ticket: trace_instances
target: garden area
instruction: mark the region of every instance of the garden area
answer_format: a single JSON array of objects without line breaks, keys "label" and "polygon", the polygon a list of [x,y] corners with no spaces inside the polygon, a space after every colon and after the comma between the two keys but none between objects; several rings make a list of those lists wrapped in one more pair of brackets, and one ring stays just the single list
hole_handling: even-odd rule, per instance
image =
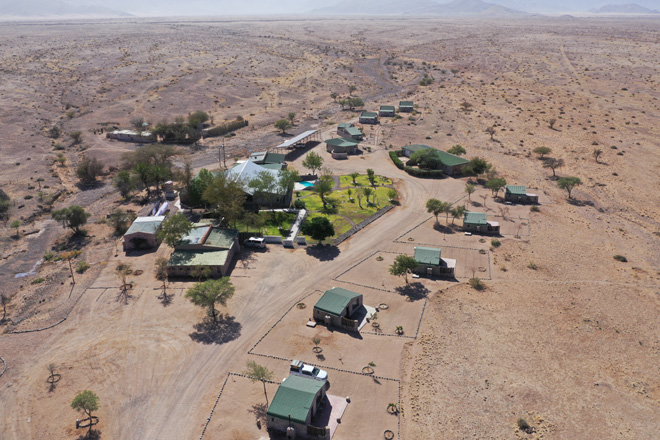
[{"label": "garden area", "polygon": [[392,204],[397,197],[396,191],[391,187],[392,181],[386,177],[366,174],[356,175],[344,175],[337,178],[328,178],[324,188],[322,183],[315,186],[306,191],[300,191],[296,193],[295,205],[302,206],[302,202],[309,212],[308,219],[310,220],[316,217],[326,217],[333,224],[335,231],[334,238],[342,234],[388,205]]},{"label": "garden area", "polygon": [[250,213],[237,221],[236,227],[239,232],[263,232],[263,236],[279,236],[286,237],[291,227],[295,221],[297,214],[293,213],[276,211],[261,211],[258,213]]}]

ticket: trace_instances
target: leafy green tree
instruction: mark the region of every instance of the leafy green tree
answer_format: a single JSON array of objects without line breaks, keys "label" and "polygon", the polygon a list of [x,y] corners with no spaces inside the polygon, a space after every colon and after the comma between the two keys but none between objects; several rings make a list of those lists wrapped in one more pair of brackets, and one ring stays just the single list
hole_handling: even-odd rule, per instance
[{"label": "leafy green tree", "polygon": [[247,198],[242,181],[230,178],[225,173],[220,173],[214,178],[210,184],[204,191],[202,198],[216,209],[217,217],[222,218],[229,225],[236,227],[236,223],[243,215],[245,210],[244,205]]},{"label": "leafy green tree", "polygon": [[152,173],[151,172],[151,164],[147,163],[140,162],[135,164],[133,168],[133,172],[136,178],[143,186],[147,191],[147,197],[150,197],[150,190]]},{"label": "leafy green tree", "polygon": [[413,272],[418,265],[418,264],[414,258],[407,255],[397,255],[393,263],[389,268],[389,274],[396,276],[403,276],[407,285],[408,283],[408,274]]},{"label": "leafy green tree", "polygon": [[188,115],[188,125],[192,128],[197,129],[200,124],[203,124],[209,120],[210,118],[209,114],[206,112],[198,110]]},{"label": "leafy green tree", "polygon": [[109,214],[108,218],[110,225],[114,228],[114,232],[115,236],[121,236],[127,231],[131,224],[135,220],[136,216],[135,212],[124,211],[120,209],[115,209]]},{"label": "leafy green tree", "polygon": [[460,145],[457,144],[449,149],[447,152],[454,155],[460,156],[466,154],[466,152],[465,148]]},{"label": "leafy green tree", "polygon": [[367,204],[368,207],[370,203],[369,201],[369,197],[373,194],[373,189],[368,187],[366,187],[362,189],[362,193],[364,194]]},{"label": "leafy green tree", "polygon": [[156,188],[156,192],[159,193],[162,183],[166,181],[171,178],[172,174],[170,168],[165,165],[161,164],[152,164],[149,169],[149,177],[150,181],[154,184]]},{"label": "leafy green tree", "polygon": [[4,220],[8,219],[11,202],[11,200],[9,196],[5,191],[0,188],[0,219]]},{"label": "leafy green tree", "polygon": [[534,149],[533,152],[534,153],[539,155],[539,158],[543,160],[545,155],[551,153],[552,150],[549,147],[541,146]]},{"label": "leafy green tree", "polygon": [[131,176],[130,172],[127,170],[123,170],[118,172],[117,176],[113,180],[113,185],[119,192],[122,198],[126,200],[130,197],[131,192],[135,189],[135,183]]},{"label": "leafy green tree", "polygon": [[71,138],[74,145],[77,144],[79,144],[82,140],[82,132],[80,131],[74,131],[70,133],[69,134],[70,139]]},{"label": "leafy green tree", "polygon": [[408,162],[411,166],[416,165],[422,169],[429,169],[431,170],[438,169],[441,163],[438,155],[436,150],[428,148],[416,151],[412,153]]},{"label": "leafy green tree", "polygon": [[358,172],[354,172],[349,174],[350,178],[351,177],[353,185],[356,186],[357,186],[357,184],[356,180],[359,176],[360,174]]},{"label": "leafy green tree", "polygon": [[312,151],[307,154],[305,158],[302,162],[303,167],[310,170],[312,174],[316,174],[316,170],[317,171],[321,169],[324,161],[322,157],[317,153]]},{"label": "leafy green tree", "polygon": [[168,270],[167,270],[169,262],[167,258],[161,257],[156,259],[154,267],[154,274],[157,280],[161,281],[163,284],[163,296],[167,296],[166,291],[168,276]]},{"label": "leafy green tree", "polygon": [[287,116],[291,124],[293,125],[296,114],[295,112],[289,112]]},{"label": "leafy green tree", "polygon": [[173,248],[181,239],[185,235],[192,231],[193,225],[185,216],[185,215],[179,212],[171,216],[162,222],[159,230],[157,234],[158,239],[165,242],[169,246]]},{"label": "leafy green tree", "polygon": [[456,206],[450,210],[450,214],[452,215],[452,224],[454,224],[455,220],[459,218],[463,218],[466,211],[465,207],[461,205]]},{"label": "leafy green tree", "polygon": [[75,234],[79,234],[81,231],[80,227],[86,224],[90,214],[85,211],[80,205],[73,205],[72,206],[58,210],[52,211],[51,215],[53,219],[62,223],[64,227],[67,227],[73,230]]},{"label": "leafy green tree", "polygon": [[342,99],[338,101],[338,103],[341,107],[342,110],[346,109],[345,108],[348,104],[348,100],[344,99]]},{"label": "leafy green tree", "polygon": [[318,194],[322,202],[324,210],[327,206],[327,198],[333,191],[334,184],[334,180],[329,176],[321,176],[321,178],[317,181],[312,190],[317,194]]},{"label": "leafy green tree", "polygon": [[79,179],[81,183],[87,184],[91,184],[96,182],[96,178],[100,175],[104,167],[103,163],[96,158],[90,158],[84,155],[76,169],[76,174]]},{"label": "leafy green tree", "polygon": [[55,160],[60,166],[64,166],[67,161],[67,158],[65,154],[61,152],[57,153],[57,156]]},{"label": "leafy green tree", "polygon": [[488,180],[485,185],[487,188],[491,189],[493,196],[497,196],[498,192],[503,188],[505,187],[507,183],[505,179],[503,178],[493,178],[489,180]]},{"label": "leafy green tree", "polygon": [[98,410],[99,404],[99,399],[97,395],[93,392],[89,390],[85,390],[80,393],[76,395],[71,404],[71,406],[73,409],[86,415],[89,421],[88,438],[91,431],[93,424],[92,422],[93,412]]},{"label": "leafy green tree", "polygon": [[362,107],[364,106],[364,102],[361,98],[357,97],[353,97],[349,98],[347,103],[350,109],[350,110],[354,110],[356,108]]},{"label": "leafy green tree", "polygon": [[357,87],[354,85],[350,85],[348,86],[349,94],[350,95],[352,95],[353,92],[357,90]]},{"label": "leafy green tree", "polygon": [[335,233],[334,227],[327,217],[314,217],[313,219],[305,221],[301,229],[304,235],[309,235],[312,239],[317,240],[319,245],[327,238],[333,236]]},{"label": "leafy green tree", "polygon": [[20,235],[19,229],[21,225],[21,221],[19,220],[14,220],[10,223],[10,227],[16,229],[16,236],[19,237]]},{"label": "leafy green tree", "polygon": [[247,361],[247,369],[245,375],[249,377],[252,382],[261,381],[263,385],[266,402],[266,406],[268,406],[268,398],[265,384],[268,381],[272,381],[274,377],[274,372],[270,370],[266,367],[258,364],[254,361]]},{"label": "leafy green tree", "polygon": [[188,193],[187,201],[188,206],[193,207],[201,207],[204,201],[203,197],[205,190],[214,182],[214,177],[212,173],[203,167],[194,179],[191,179],[190,185],[190,189]]},{"label": "leafy green tree", "polygon": [[54,125],[48,131],[48,137],[55,139],[59,138],[61,134],[61,130],[58,126]]},{"label": "leafy green tree", "polygon": [[436,224],[439,224],[438,217],[439,215],[447,210],[447,206],[450,206],[450,204],[439,200],[434,198],[432,198],[427,200],[426,204],[427,212],[433,214],[436,218]]},{"label": "leafy green tree", "polygon": [[130,123],[132,127],[137,133],[141,133],[143,131],[144,127],[145,119],[142,117],[135,117],[130,120]]},{"label": "leafy green tree", "polygon": [[358,200],[358,204],[360,208],[361,209],[362,209],[361,202],[361,200],[364,196],[364,188],[357,188],[355,192],[356,196]]},{"label": "leafy green tree", "polygon": [[471,201],[471,194],[473,194],[476,190],[476,189],[475,185],[470,183],[466,183],[465,187],[465,191],[468,195],[468,201]]},{"label": "leafy green tree", "polygon": [[398,195],[397,191],[395,189],[391,188],[387,192],[389,200],[392,201],[396,199]]},{"label": "leafy green tree", "polygon": [[257,203],[264,201],[271,209],[275,198],[276,198],[280,188],[279,187],[278,181],[274,175],[268,170],[264,170],[259,172],[256,177],[248,182],[248,187],[253,190],[253,200]]},{"label": "leafy green tree", "polygon": [[581,179],[577,177],[560,177],[557,182],[558,187],[567,191],[569,199],[572,198],[571,193],[573,189],[577,186],[582,184]]},{"label": "leafy green tree", "polygon": [[216,303],[225,306],[228,299],[234,295],[235,288],[228,277],[224,277],[214,280],[209,280],[202,282],[196,284],[186,292],[185,297],[189,299],[195,305],[207,308],[210,316],[216,325],[218,321],[218,312],[216,308]]},{"label": "leafy green tree", "polygon": [[468,164],[464,165],[462,170],[464,174],[471,175],[481,175],[486,173],[492,169],[492,165],[486,160],[479,157],[477,157],[470,160]]},{"label": "leafy green tree", "polygon": [[291,128],[291,122],[287,119],[281,119],[277,121],[276,121],[274,125],[278,130],[281,130],[282,134],[285,134],[287,129]]},{"label": "leafy green tree", "polygon": [[205,265],[203,266],[197,266],[192,269],[190,273],[191,276],[198,279],[200,283],[202,279],[206,279],[210,278],[212,274],[212,270],[210,266]]},{"label": "leafy green tree", "polygon": [[365,171],[367,171],[367,177],[369,182],[372,187],[375,187],[376,181],[375,171],[373,169],[369,168]]},{"label": "leafy green tree", "polygon": [[287,193],[293,191],[296,182],[300,181],[300,176],[298,171],[294,169],[283,169],[278,172],[278,184],[281,189],[286,191]]}]

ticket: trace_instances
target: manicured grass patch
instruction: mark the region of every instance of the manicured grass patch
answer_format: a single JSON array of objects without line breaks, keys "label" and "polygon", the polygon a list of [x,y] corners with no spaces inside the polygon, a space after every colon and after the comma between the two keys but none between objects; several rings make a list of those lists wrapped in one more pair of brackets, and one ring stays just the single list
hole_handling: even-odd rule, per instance
[{"label": "manicured grass patch", "polygon": [[[310,220],[316,217],[327,217],[333,225],[335,230],[335,235],[329,238],[335,238],[349,230],[353,226],[346,219],[338,215],[326,215],[318,213],[313,213],[308,215],[307,219]],[[309,241],[315,241],[307,237],[305,238]]]},{"label": "manicured grass patch", "polygon": [[241,221],[238,221],[236,227],[240,232],[257,231],[261,231],[264,235],[281,236],[285,237],[290,229],[296,218],[296,214],[294,213],[274,212],[276,213],[268,212],[260,212],[259,215],[265,222],[263,226],[256,228],[253,226],[249,226]]},{"label": "manicured grass patch", "polygon": [[[344,175],[340,176],[340,188],[359,186],[370,186],[366,173],[357,177],[356,181],[357,185],[353,184],[352,178],[348,175]],[[391,179],[383,176],[377,175],[376,178],[376,186],[391,185],[392,183]]]}]

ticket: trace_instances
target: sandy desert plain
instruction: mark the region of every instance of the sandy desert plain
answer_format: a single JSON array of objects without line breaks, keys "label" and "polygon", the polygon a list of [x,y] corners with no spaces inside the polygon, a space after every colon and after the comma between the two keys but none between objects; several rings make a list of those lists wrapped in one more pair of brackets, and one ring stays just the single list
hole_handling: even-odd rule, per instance
[{"label": "sandy desert plain", "polygon": [[[496,21],[358,17],[330,19],[296,18],[125,20],[0,23],[1,188],[13,198],[9,220],[22,219],[20,239],[6,221],[0,237],[0,284],[11,300],[0,333],[0,421],[1,440],[84,438],[70,401],[80,390],[91,389],[100,397],[98,433],[104,439],[269,439],[265,424],[256,424],[265,404],[262,386],[239,375],[251,359],[273,370],[278,381],[288,373],[287,359],[298,357],[329,370],[332,394],[352,397],[334,439],[379,439],[387,429],[404,439],[657,439],[660,428],[660,129],[660,23],[657,19],[556,17]],[[141,209],[140,204],[122,202],[107,173],[96,188],[79,188],[74,171],[83,151],[117,167],[120,153],[138,148],[92,133],[106,123],[127,126],[134,116],[157,121],[205,109],[219,122],[245,116],[251,124],[226,141],[230,159],[272,147],[283,141],[272,122],[296,111],[294,133],[319,128],[326,140],[340,122],[357,121],[357,113],[342,109],[329,95],[347,96],[350,84],[371,110],[406,99],[415,101],[420,114],[365,127],[364,154],[334,161],[321,145],[314,147],[334,174],[370,169],[393,180],[401,205],[338,246],[284,248],[271,245],[266,253],[242,254],[230,276],[237,290],[225,308],[221,338],[204,342],[194,332],[205,313],[182,296],[192,283],[172,281],[167,290],[175,294],[169,305],[162,305],[153,271],[154,258],[170,252],[164,244],[154,253],[125,256],[109,225],[101,221],[113,207]],[[538,213],[523,205],[511,205],[509,217],[526,229],[510,224],[497,249],[475,236],[438,232],[424,206],[429,197],[464,204],[467,178],[417,179],[394,167],[387,151],[420,142],[443,150],[460,143],[471,157],[486,157],[509,183],[523,184],[542,195]],[[364,293],[366,305],[389,304],[379,315],[384,335],[365,332],[359,337],[303,326],[319,293],[335,285]],[[440,246],[460,259],[456,281],[419,280],[410,302],[403,281],[386,272],[391,257],[422,243]],[[51,216],[37,194],[36,183],[57,208],[79,203],[92,214],[80,247],[91,269],[71,282],[66,262],[36,264],[47,251],[70,236]],[[550,156],[565,160],[557,175],[581,177],[570,201],[532,150],[540,145],[552,148]],[[188,157],[196,167],[217,168],[219,138],[205,140],[199,152],[183,146],[178,166]],[[56,152],[45,131],[56,123],[64,132],[83,131],[82,144],[72,147],[63,135],[67,165],[53,164]],[[119,283],[113,271],[119,260],[144,270],[129,298],[119,297]],[[479,185],[471,200],[496,217],[504,204]],[[467,282],[474,264],[483,268],[484,291],[473,290]],[[47,364],[54,363],[62,379],[49,391]],[[314,358],[311,340],[319,335],[325,359]],[[528,433],[518,430],[517,419],[525,418],[533,429]],[[371,361],[377,378],[358,374]],[[418,85],[425,72],[435,79],[429,86]],[[397,416],[386,412],[390,402],[400,405]],[[399,324],[406,329],[403,338],[392,335]],[[301,171],[302,155],[289,164]],[[493,140],[484,130],[495,126]],[[277,385],[267,385],[270,399]],[[603,149],[597,162],[591,152]]]}]

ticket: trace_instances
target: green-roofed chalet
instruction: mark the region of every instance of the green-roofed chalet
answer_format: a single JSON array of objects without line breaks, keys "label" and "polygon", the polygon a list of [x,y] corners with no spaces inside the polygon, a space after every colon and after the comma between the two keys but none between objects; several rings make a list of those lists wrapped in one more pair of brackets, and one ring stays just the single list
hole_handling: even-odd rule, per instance
[{"label": "green-roofed chalet", "polygon": [[456,262],[456,260],[444,258],[441,257],[441,249],[428,247],[419,246],[415,247],[414,258],[418,265],[415,269],[414,272],[420,275],[442,277],[454,278]]},{"label": "green-roofed chalet", "polygon": [[395,114],[395,110],[396,110],[394,106],[386,105],[384,105],[379,107],[379,116],[384,117],[393,117]]},{"label": "green-roofed chalet", "polygon": [[442,164],[447,167],[462,166],[468,164],[469,160],[446,152],[441,150],[437,150],[437,153]]},{"label": "green-roofed chalet", "polygon": [[538,194],[533,194],[527,193],[525,186],[519,185],[507,185],[505,188],[505,201],[519,203],[538,203]]},{"label": "green-roofed chalet", "polygon": [[156,247],[158,246],[157,232],[165,218],[164,216],[152,216],[148,217],[138,217],[126,232],[123,237],[123,245],[124,251],[127,251],[135,249],[144,249]]},{"label": "green-roofed chalet", "polygon": [[326,143],[326,149],[329,153],[338,154],[357,154],[359,142],[355,141],[351,139],[343,138],[334,138],[323,141]]},{"label": "green-roofed chalet", "polygon": [[519,195],[524,196],[526,193],[526,188],[525,186],[517,185],[506,185],[505,189],[505,193],[508,193],[514,195]]},{"label": "green-roofed chalet", "polygon": [[323,293],[324,294],[315,305],[314,309],[337,316],[346,316],[348,306],[357,299],[361,299],[362,295],[343,288],[335,287]]},{"label": "green-roofed chalet", "polygon": [[[273,419],[278,419],[287,423],[291,422],[303,425],[310,425],[312,418],[316,412],[325,396],[326,386],[327,382],[299,376],[295,375],[290,375],[280,384],[276,393],[272,400],[267,412],[267,423],[270,428],[286,431],[286,425],[282,426],[279,421]],[[306,435],[306,428],[304,431]]]},{"label": "green-roofed chalet", "polygon": [[354,140],[362,140],[364,134],[356,127],[350,123],[342,123],[338,125],[337,134],[343,138],[346,138]]},{"label": "green-roofed chalet", "polygon": [[412,112],[414,109],[414,105],[413,101],[400,101],[399,104],[399,110],[402,112]]},{"label": "green-roofed chalet", "polygon": [[487,214],[485,213],[471,212],[469,211],[464,214],[463,225],[463,230],[469,232],[491,234],[499,234],[500,226],[498,222],[487,221]]},{"label": "green-roofed chalet", "polygon": [[366,111],[361,113],[359,118],[359,122],[365,124],[377,124],[378,122],[378,114],[374,112],[366,112]]},{"label": "green-roofed chalet", "polygon": [[441,257],[441,248],[436,248],[417,246],[415,249],[414,257],[415,261],[421,264],[432,265],[440,265]]},{"label": "green-roofed chalet", "polygon": [[467,211],[469,212],[465,212],[463,220],[464,224],[480,225],[487,225],[487,213],[481,213],[473,212]]}]

